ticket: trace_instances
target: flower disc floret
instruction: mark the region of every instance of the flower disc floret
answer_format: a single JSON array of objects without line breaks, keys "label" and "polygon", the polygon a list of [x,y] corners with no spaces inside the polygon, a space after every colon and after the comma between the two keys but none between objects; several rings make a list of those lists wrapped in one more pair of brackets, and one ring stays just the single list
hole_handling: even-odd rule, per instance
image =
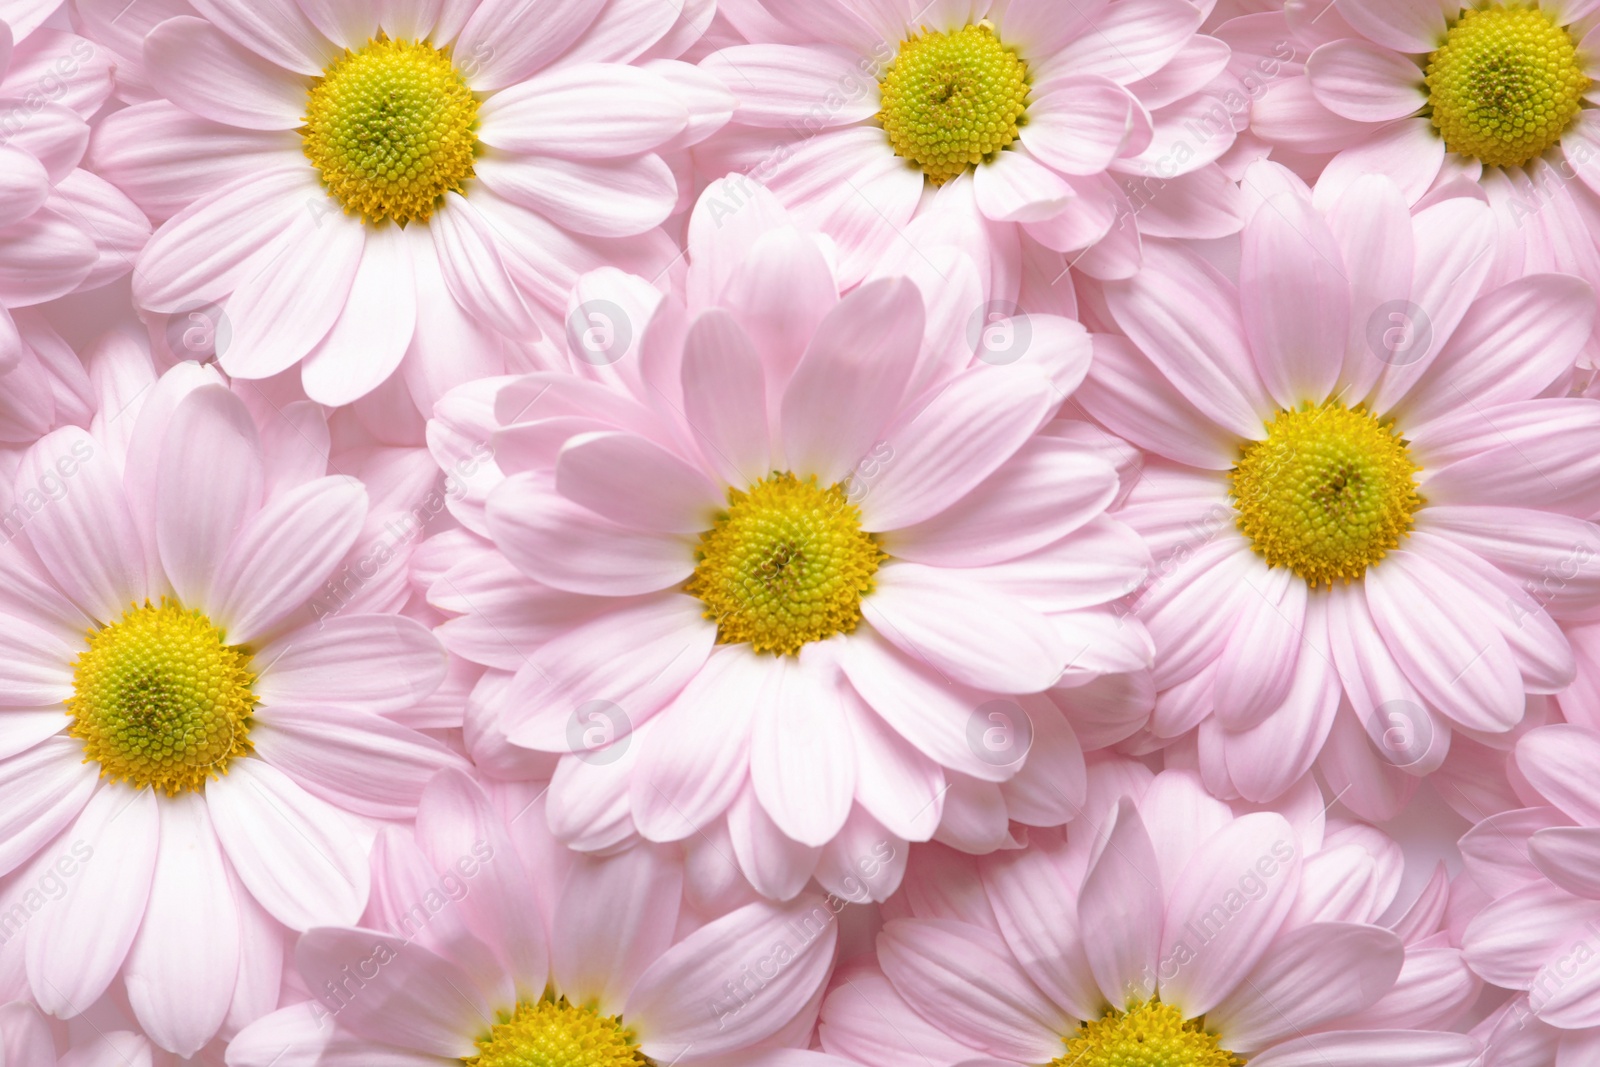
[{"label": "flower disc floret", "polygon": [[593,1007],[572,1005],[565,997],[546,997],[536,1001],[522,1000],[511,1014],[502,1013],[487,1035],[477,1040],[478,1054],[461,1061],[469,1067],[651,1067],[651,1063],[636,1046],[633,1033],[622,1025],[621,1018],[599,1014]]},{"label": "flower disc floret", "polygon": [[464,191],[466,182],[474,176],[478,102],[447,54],[425,42],[377,38],[356,51],[346,50],[310,88],[302,138],[305,154],[317,168],[330,194],[350,213],[358,214],[367,222],[427,220],[447,193]]},{"label": "flower disc floret", "polygon": [[1051,1067],[1242,1067],[1244,1060],[1221,1046],[1217,1035],[1207,1032],[1199,1020],[1186,1020],[1175,1007],[1156,1001],[1134,1003],[1125,1010],[1110,1009],[1101,1018],[1084,1022],[1076,1032],[1065,1039],[1066,1052],[1051,1063]]},{"label": "flower disc floret", "polygon": [[705,617],[717,622],[719,642],[749,644],[754,651],[793,656],[806,644],[853,631],[861,619],[861,599],[872,592],[874,575],[885,557],[874,536],[862,530],[860,510],[851,503],[842,484],[822,489],[813,476],[803,480],[788,472],[777,472],[745,491],[729,488],[729,507],[700,538],[695,573],[684,589],[705,603]]},{"label": "flower disc floret", "polygon": [[1231,476],[1231,495],[1238,514],[1237,525],[1269,565],[1288,567],[1313,587],[1357,579],[1399,544],[1412,528],[1414,515],[1423,503],[1416,486],[1417,465],[1410,456],[1408,444],[1391,425],[1360,407],[1348,408],[1337,400],[1279,412],[1268,425],[1266,439],[1245,445]]},{"label": "flower disc floret", "polygon": [[880,81],[881,107],[878,117],[896,154],[915,164],[936,185],[990,160],[1019,137],[1029,90],[1027,65],[1000,41],[986,21],[949,32],[927,31],[906,40]]},{"label": "flower disc floret", "polygon": [[227,644],[223,634],[206,616],[163,598],[159,605],[131,606],[117,621],[88,633],[88,647],[74,663],[74,693],[66,704],[72,720],[67,733],[84,741],[85,760],[99,763],[104,778],[162,790],[169,795],[201,789],[207,779],[225,773],[230,760],[250,754],[249,732],[252,710],[257,702],[249,652]]},{"label": "flower disc floret", "polygon": [[1579,59],[1572,35],[1538,7],[1467,9],[1449,31],[1445,43],[1427,58],[1426,79],[1433,122],[1449,150],[1497,166],[1521,166],[1556,144],[1577,115],[1590,82]]}]

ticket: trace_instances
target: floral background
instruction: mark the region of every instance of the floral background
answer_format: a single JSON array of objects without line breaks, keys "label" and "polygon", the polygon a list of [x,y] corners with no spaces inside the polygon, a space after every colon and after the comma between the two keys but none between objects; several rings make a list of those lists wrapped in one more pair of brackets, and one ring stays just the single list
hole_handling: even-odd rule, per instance
[{"label": "floral background", "polygon": [[1600,1056],[1600,0],[0,0],[0,1067],[907,1067],[1582,1067]]}]

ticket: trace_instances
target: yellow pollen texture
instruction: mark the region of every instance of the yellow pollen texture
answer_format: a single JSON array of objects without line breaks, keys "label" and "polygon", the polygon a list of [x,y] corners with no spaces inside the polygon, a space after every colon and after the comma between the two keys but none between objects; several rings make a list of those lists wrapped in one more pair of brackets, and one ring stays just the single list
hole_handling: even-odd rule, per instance
[{"label": "yellow pollen texture", "polygon": [[1126,1011],[1110,1010],[1101,1018],[1082,1023],[1077,1032],[1065,1038],[1066,1052],[1051,1063],[1051,1067],[1241,1067],[1246,1061],[1220,1046],[1216,1035],[1206,1032],[1198,1020],[1186,1020],[1174,1007],[1155,1001],[1134,1003]]},{"label": "yellow pollen texture", "polygon": [[1572,35],[1537,7],[1495,7],[1465,10],[1448,33],[1445,43],[1427,58],[1426,77],[1433,122],[1449,150],[1497,166],[1521,166],[1555,144],[1578,113],[1590,82],[1580,63]]},{"label": "yellow pollen texture", "polygon": [[1399,543],[1412,527],[1414,514],[1423,504],[1414,479],[1420,468],[1410,458],[1407,442],[1388,424],[1360,407],[1348,408],[1336,400],[1279,412],[1267,426],[1267,439],[1247,444],[1231,476],[1231,495],[1238,514],[1238,525],[1269,565],[1288,567],[1313,587],[1359,578]]},{"label": "yellow pollen texture", "polygon": [[66,702],[72,721],[68,733],[84,742],[85,760],[99,762],[103,778],[162,790],[169,795],[201,789],[208,778],[225,773],[229,760],[251,753],[248,735],[255,698],[249,653],[226,643],[223,635],[206,616],[163,598],[159,606],[131,606],[119,620],[88,634],[88,647],[74,663],[74,695]]},{"label": "yellow pollen texture", "polygon": [[705,603],[705,617],[717,622],[720,643],[748,643],[754,651],[793,655],[810,642],[853,631],[861,618],[861,599],[873,590],[873,578],[885,555],[872,535],[862,530],[859,509],[848,500],[843,485],[819,488],[814,477],[803,480],[779,471],[746,491],[729,489],[729,507],[700,539],[695,573],[684,589]]},{"label": "yellow pollen texture", "polygon": [[1001,43],[987,21],[948,32],[926,31],[905,41],[881,80],[881,108],[878,117],[896,154],[913,162],[933,184],[940,184],[992,158],[1018,138],[1029,90],[1027,66],[1016,54]]},{"label": "yellow pollen texture", "polygon": [[601,1015],[592,1007],[571,1005],[565,998],[546,997],[537,1001],[520,1001],[511,1015],[502,1014],[487,1036],[475,1041],[480,1053],[461,1061],[471,1067],[650,1067],[651,1063],[635,1045],[632,1031],[623,1027],[618,1017]]},{"label": "yellow pollen texture", "polygon": [[478,102],[447,55],[426,43],[380,37],[334,61],[310,89],[302,138],[305,153],[318,170],[329,191],[348,213],[360,214],[367,222],[427,220],[447,192],[461,192],[474,173]]}]

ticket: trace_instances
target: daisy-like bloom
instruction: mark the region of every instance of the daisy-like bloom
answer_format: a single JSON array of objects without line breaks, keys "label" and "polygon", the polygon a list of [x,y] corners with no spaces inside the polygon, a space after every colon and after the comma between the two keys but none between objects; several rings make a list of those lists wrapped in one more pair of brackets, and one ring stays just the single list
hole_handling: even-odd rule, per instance
[{"label": "daisy-like bloom", "polygon": [[[573,279],[586,269],[613,262],[655,278],[677,254],[658,226],[678,204],[677,182],[658,151],[687,144],[726,116],[715,81],[670,58],[694,39],[704,6],[664,4],[634,13],[594,0],[451,0],[435,3],[349,3],[314,0],[198,0],[192,11],[155,1],[123,22],[129,5],[81,0],[76,7],[87,33],[142,60],[132,70],[158,97],[115,113],[97,128],[92,153],[96,167],[162,224],[139,259],[134,298],[149,313],[173,313],[210,303],[223,303],[232,332],[221,366],[237,378],[268,378],[298,365],[306,393],[321,404],[344,404],[366,395],[399,369],[422,411],[452,385],[503,371],[513,344],[557,323]],[[134,42],[128,33],[153,13],[171,14]]]},{"label": "daisy-like bloom", "polygon": [[1148,667],[1146,635],[1111,611],[1119,580],[1141,581],[1149,558],[1129,529],[1103,515],[1119,488],[1115,467],[1094,447],[1046,425],[1086,370],[1087,334],[1068,320],[1033,315],[1027,357],[987,363],[929,326],[982,309],[948,305],[903,277],[872,281],[841,298],[821,243],[785,224],[781,207],[758,188],[734,220],[717,217],[726,186],[708,189],[690,223],[692,316],[638,279],[604,271],[580,284],[573,318],[605,308],[618,350],[599,360],[588,329],[570,333],[574,373],[546,373],[474,387],[442,404],[432,433],[445,461],[466,407],[489,426],[498,483],[455,511],[483,547],[451,539],[459,560],[432,581],[433,604],[459,618],[439,630],[447,648],[503,673],[478,691],[478,712],[515,745],[557,756],[549,813],[559,838],[582,849],[606,849],[637,831],[655,842],[685,839],[725,819],[740,866],[761,892],[788,899],[815,873],[833,891],[864,862],[884,875],[873,892],[891,891],[910,841],[940,837],[981,852],[1008,843],[1011,819],[1047,826],[1068,820],[1083,782],[1081,748],[1067,719],[1042,691]]},{"label": "daisy-like bloom", "polygon": [[979,258],[996,299],[1016,300],[1016,261],[1024,247],[1055,258],[1059,275],[1063,253],[1081,270],[1102,277],[1126,276],[1138,268],[1140,233],[1197,239],[1237,232],[1237,189],[1214,164],[1245,122],[1246,97],[1231,109],[1225,101],[1229,49],[1199,32],[1204,6],[1181,0],[1012,0],[1008,3],[844,0],[736,0],[718,8],[750,43],[722,49],[701,62],[740,100],[730,125],[695,150],[697,163],[710,176],[738,172],[764,182],[806,222],[839,241],[842,279],[853,284],[888,254],[904,254],[937,232],[954,229]]},{"label": "daisy-like bloom", "polygon": [[705,924],[683,904],[683,866],[675,846],[640,846],[602,859],[566,855],[540,825],[537,800],[504,818],[480,786],[461,773],[445,772],[426,789],[414,834],[390,829],[373,849],[373,900],[360,925],[313,929],[300,938],[294,956],[312,999],[277,1011],[245,1029],[227,1049],[229,1067],[364,1067],[373,1063],[441,1067],[556,1067],[703,1067],[846,1067],[829,1056],[806,1051],[839,939],[836,901],[806,895],[787,905],[754,902]]},{"label": "daisy-like bloom", "polygon": [[919,854],[899,896],[888,903],[874,961],[839,973],[823,1007],[820,1034],[824,1050],[870,1067],[988,1065],[1219,1067],[1468,1067],[1480,1049],[1475,1038],[1443,1031],[1471,1006],[1480,988],[1437,928],[1449,895],[1442,868],[1393,922],[1378,921],[1396,902],[1403,864],[1398,846],[1370,826],[1325,820],[1318,790],[1302,788],[1279,813],[1233,809],[1208,795],[1196,775],[1171,769],[1153,777],[1141,766],[1101,764],[1092,769],[1089,810],[1069,828],[1033,834],[1029,849],[973,858]]},{"label": "daisy-like bloom", "polygon": [[1461,839],[1461,849],[1473,881],[1491,900],[1465,928],[1462,944],[1473,971],[1498,986],[1526,992],[1525,1008],[1539,1021],[1572,1037],[1586,1051],[1600,1044],[1600,876],[1600,803],[1596,802],[1591,761],[1600,755],[1600,732],[1580,725],[1558,724],[1531,731],[1514,750],[1518,784],[1525,806],[1486,818]]},{"label": "daisy-like bloom", "polygon": [[[1501,282],[1544,269],[1573,273],[1600,287],[1600,251],[1592,235],[1600,201],[1600,118],[1595,92],[1600,70],[1599,8],[1589,0],[1320,0],[1286,6],[1279,33],[1308,55],[1303,73],[1271,87],[1252,107],[1252,130],[1271,144],[1289,149],[1309,179],[1327,162],[1321,184],[1334,194],[1366,173],[1392,176],[1412,204],[1459,183],[1476,183],[1499,217],[1494,274]],[[1590,366],[1600,355],[1600,343],[1592,341],[1583,356]]]},{"label": "daisy-like bloom", "polygon": [[120,974],[139,1025],[158,1045],[186,1056],[206,1044],[225,1022],[235,1027],[275,1005],[281,930],[356,920],[367,902],[369,833],[363,819],[408,819],[432,774],[462,762],[444,747],[384,716],[428,696],[444,674],[446,656],[424,626],[393,615],[349,614],[319,621],[305,605],[355,541],[368,508],[360,483],[263,459],[264,435],[214,372],[185,363],[130,400],[140,406],[131,427],[111,419],[51,432],[24,456],[0,519],[0,773],[1,983],[11,996],[22,981],[43,1010],[67,1018],[88,1009]]},{"label": "daisy-like bloom", "polygon": [[1561,396],[1595,314],[1594,291],[1574,276],[1534,275],[1495,288],[1488,285],[1494,216],[1471,197],[1448,200],[1411,216],[1394,183],[1374,175],[1351,187],[1324,218],[1299,180],[1276,164],[1260,163],[1244,179],[1265,201],[1246,226],[1237,286],[1185,248],[1152,249],[1138,278],[1105,285],[1106,316],[1121,333],[1098,335],[1091,377],[1079,394],[1086,409],[1153,457],[1119,515],[1151,540],[1156,570],[1133,600],[1155,643],[1158,698],[1150,729],[1159,741],[1197,732],[1195,758],[1213,789],[1263,802],[1277,796],[1317,761],[1346,804],[1369,819],[1393,816],[1421,776],[1441,765],[1453,734],[1502,735],[1523,719],[1528,693],[1557,693],[1574,678],[1574,654],[1557,620],[1565,606],[1588,596],[1594,560],[1568,572],[1584,579],[1544,589],[1534,578],[1596,536],[1589,517],[1600,488],[1600,403]]}]

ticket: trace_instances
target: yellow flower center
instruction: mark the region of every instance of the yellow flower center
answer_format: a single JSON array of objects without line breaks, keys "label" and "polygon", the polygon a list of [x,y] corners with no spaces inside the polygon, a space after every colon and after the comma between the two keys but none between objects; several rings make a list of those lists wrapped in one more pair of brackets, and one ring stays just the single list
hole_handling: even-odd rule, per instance
[{"label": "yellow flower center", "polygon": [[447,54],[422,41],[394,40],[381,36],[354,52],[346,50],[310,88],[302,138],[304,151],[320,173],[331,195],[350,213],[360,214],[367,222],[427,220],[447,192],[460,192],[474,173],[478,102]]},{"label": "yellow flower center", "polygon": [[573,1006],[564,996],[556,1000],[548,996],[537,1001],[520,1001],[512,1014],[499,1013],[499,1020],[485,1037],[475,1040],[480,1053],[461,1061],[469,1067],[651,1067],[651,1062],[635,1045],[633,1032],[623,1026],[619,1017],[601,1015],[592,1007]]},{"label": "yellow flower center", "polygon": [[1520,166],[1556,144],[1583,104],[1581,98],[1591,82],[1582,69],[1572,35],[1537,7],[1465,9],[1441,46],[1429,56],[1425,70],[1433,121],[1449,150],[1497,166]]},{"label": "yellow flower center", "polygon": [[1002,45],[987,21],[949,32],[929,31],[905,40],[880,82],[882,107],[878,117],[896,154],[913,162],[934,184],[940,184],[986,161],[1018,139],[1029,90],[1027,67],[1014,51]]},{"label": "yellow flower center", "polygon": [[1066,1052],[1049,1067],[1242,1067],[1245,1060],[1220,1046],[1217,1036],[1206,1031],[1199,1020],[1187,1020],[1173,1007],[1156,1001],[1136,1002],[1125,1011],[1112,1009],[1100,1018],[1082,1023],[1077,1031],[1065,1039]]},{"label": "yellow flower center", "polygon": [[1399,544],[1412,527],[1414,514],[1423,504],[1414,479],[1420,468],[1410,457],[1407,442],[1387,423],[1360,407],[1351,409],[1332,399],[1320,405],[1280,411],[1268,425],[1266,439],[1246,444],[1231,476],[1231,495],[1238,514],[1238,525],[1269,565],[1288,567],[1313,587],[1357,578]]},{"label": "yellow flower center", "polygon": [[853,631],[861,618],[861,599],[873,590],[873,578],[885,555],[872,535],[862,530],[859,509],[849,501],[843,484],[821,489],[813,476],[803,481],[786,472],[778,472],[745,491],[729,488],[729,507],[701,537],[697,552],[698,566],[684,589],[705,603],[705,617],[718,623],[718,640],[724,643],[748,643],[754,651],[793,655],[810,642]]},{"label": "yellow flower center", "polygon": [[119,620],[88,634],[88,647],[74,663],[74,695],[66,702],[72,721],[68,733],[84,742],[85,758],[100,763],[102,777],[163,790],[169,795],[202,788],[206,779],[225,773],[230,760],[251,753],[248,737],[252,710],[257,702],[249,652],[226,644],[223,633],[204,615],[163,598],[159,606],[131,606]]}]

